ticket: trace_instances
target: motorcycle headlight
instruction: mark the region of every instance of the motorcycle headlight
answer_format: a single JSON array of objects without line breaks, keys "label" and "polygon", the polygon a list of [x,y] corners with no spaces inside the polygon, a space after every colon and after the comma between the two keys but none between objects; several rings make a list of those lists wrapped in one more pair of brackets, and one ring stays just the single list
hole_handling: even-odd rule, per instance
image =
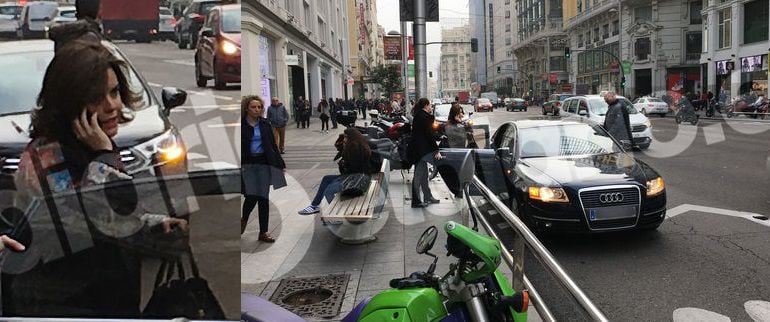
[{"label": "motorcycle headlight", "polygon": [[235,54],[239,50],[238,46],[228,41],[222,41],[221,44],[221,48],[222,52],[228,55],[232,55]]},{"label": "motorcycle headlight", "polygon": [[646,183],[647,191],[646,195],[649,197],[650,196],[654,196],[659,194],[665,189],[665,185],[664,181],[661,176],[657,178],[652,180],[647,181]]},{"label": "motorcycle headlight", "polygon": [[138,146],[137,149],[148,159],[158,163],[157,165],[181,160],[186,154],[186,150],[184,145],[176,133],[172,130],[168,130],[162,134]]},{"label": "motorcycle headlight", "polygon": [[529,187],[529,195],[530,199],[539,200],[545,202],[570,202],[565,191],[563,188],[541,187]]}]

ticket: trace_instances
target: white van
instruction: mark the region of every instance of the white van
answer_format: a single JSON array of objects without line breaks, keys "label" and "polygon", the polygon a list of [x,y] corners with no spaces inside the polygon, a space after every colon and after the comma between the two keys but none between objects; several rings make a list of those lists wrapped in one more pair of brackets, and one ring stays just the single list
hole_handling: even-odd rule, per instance
[{"label": "white van", "polygon": [[[608,105],[602,96],[596,95],[582,95],[568,98],[562,103],[560,113],[566,116],[577,116],[588,119],[599,124],[603,124]],[[651,129],[652,125],[648,118],[644,115],[638,112],[631,102],[623,96],[617,96],[618,99],[628,111],[634,143],[642,149],[647,149],[650,145],[652,141]]]},{"label": "white van", "polygon": [[30,1],[23,8],[20,16],[19,27],[17,30],[17,35],[19,39],[38,38],[47,38],[47,32],[46,28],[47,24],[53,20],[58,12],[59,5],[55,2],[43,1]]}]

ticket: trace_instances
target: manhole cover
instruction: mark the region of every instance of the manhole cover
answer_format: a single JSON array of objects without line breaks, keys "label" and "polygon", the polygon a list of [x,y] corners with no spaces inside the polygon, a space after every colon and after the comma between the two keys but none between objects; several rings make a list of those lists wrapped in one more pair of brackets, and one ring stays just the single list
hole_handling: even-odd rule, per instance
[{"label": "manhole cover", "polygon": [[324,276],[283,279],[271,297],[270,301],[296,314],[304,317],[327,318],[332,318],[339,314],[340,309],[345,293],[350,276],[347,274],[325,275]]}]

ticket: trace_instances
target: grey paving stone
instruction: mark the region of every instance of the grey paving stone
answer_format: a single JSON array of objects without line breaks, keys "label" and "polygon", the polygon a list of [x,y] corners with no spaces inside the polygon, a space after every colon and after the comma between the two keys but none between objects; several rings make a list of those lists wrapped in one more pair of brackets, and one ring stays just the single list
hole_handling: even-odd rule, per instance
[{"label": "grey paving stone", "polygon": [[391,262],[404,262],[404,253],[403,249],[398,251],[382,252],[367,253],[364,262],[366,264],[376,263]]}]

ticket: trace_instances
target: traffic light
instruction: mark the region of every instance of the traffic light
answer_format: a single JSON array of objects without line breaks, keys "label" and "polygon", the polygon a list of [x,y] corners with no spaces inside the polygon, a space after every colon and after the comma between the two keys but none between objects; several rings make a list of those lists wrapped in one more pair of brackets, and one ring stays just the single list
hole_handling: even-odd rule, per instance
[{"label": "traffic light", "polygon": [[570,47],[564,47],[564,57],[567,59],[569,59],[571,55]]},{"label": "traffic light", "polygon": [[625,88],[626,86],[626,78],[623,76],[621,79],[621,88]]},{"label": "traffic light", "polygon": [[501,67],[499,66],[497,66],[496,70],[497,74],[500,74],[501,72]]},{"label": "traffic light", "polygon": [[478,52],[478,39],[476,38],[471,38],[471,51],[475,53]]},{"label": "traffic light", "polygon": [[433,78],[433,74],[432,71],[429,71],[429,78]]}]

